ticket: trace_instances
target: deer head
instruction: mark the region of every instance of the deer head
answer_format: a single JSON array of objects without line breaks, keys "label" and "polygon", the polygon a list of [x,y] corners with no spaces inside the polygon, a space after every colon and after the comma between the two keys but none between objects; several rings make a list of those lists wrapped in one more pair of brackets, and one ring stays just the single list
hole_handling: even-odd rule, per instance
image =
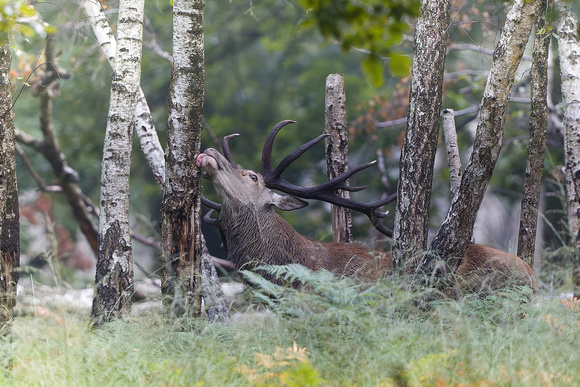
[{"label": "deer head", "polygon": [[[321,135],[285,157],[274,170],[271,166],[271,153],[274,139],[280,128],[294,121],[283,121],[273,128],[264,146],[262,154],[262,169],[259,173],[238,167],[229,151],[229,139],[236,135],[227,136],[222,143],[223,155],[214,149],[207,149],[196,158],[196,165],[204,169],[204,176],[212,181],[221,204],[211,202],[204,198],[204,203],[218,213],[218,219],[204,218],[219,228],[228,251],[228,258],[239,268],[260,263],[280,264],[299,263],[313,269],[324,268],[338,273],[360,276],[371,279],[378,278],[383,268],[390,266],[390,256],[356,244],[324,243],[299,235],[272,207],[287,211],[305,207],[308,203],[300,199],[317,199],[340,205],[366,214],[378,228],[389,234],[390,230],[378,220],[387,214],[378,211],[379,207],[395,200],[395,195],[380,201],[368,204],[358,202],[335,195],[337,189],[360,190],[365,187],[350,187],[345,184],[346,180],[355,173],[372,165],[368,163],[354,168],[344,175],[317,186],[305,188],[297,186],[281,178],[282,172],[297,158],[325,137]],[[289,195],[280,195],[271,189],[280,190]]]}]

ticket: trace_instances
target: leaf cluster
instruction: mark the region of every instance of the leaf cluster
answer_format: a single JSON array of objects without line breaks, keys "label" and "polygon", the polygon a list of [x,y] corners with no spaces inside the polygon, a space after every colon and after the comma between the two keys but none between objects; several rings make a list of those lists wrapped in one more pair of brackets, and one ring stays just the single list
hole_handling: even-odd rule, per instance
[{"label": "leaf cluster", "polygon": [[401,77],[408,75],[411,59],[393,50],[393,47],[401,43],[404,35],[410,29],[404,18],[411,17],[418,17],[420,13],[420,2],[415,0],[410,1],[402,0],[368,0],[355,2],[347,0],[301,0],[300,4],[307,10],[306,19],[302,22],[303,27],[316,25],[321,34],[326,38],[332,38],[338,41],[345,52],[353,48],[368,52],[367,56],[362,63],[362,69],[365,75],[375,87],[383,84],[383,57],[390,57],[389,68],[393,75]]},{"label": "leaf cluster", "polygon": [[56,32],[56,29],[43,21],[36,11],[33,5],[28,2],[17,0],[0,0],[0,43],[2,43],[7,33],[15,33],[15,36],[31,37],[37,35],[45,38],[47,34]]}]

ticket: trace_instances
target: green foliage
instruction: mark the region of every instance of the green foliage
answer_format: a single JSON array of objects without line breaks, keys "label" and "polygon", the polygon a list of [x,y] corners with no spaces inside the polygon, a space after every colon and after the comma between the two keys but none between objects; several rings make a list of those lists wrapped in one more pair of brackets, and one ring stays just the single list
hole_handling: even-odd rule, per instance
[{"label": "green foliage", "polygon": [[383,66],[381,57],[391,57],[389,67],[393,75],[403,77],[409,74],[410,57],[402,61],[401,55],[392,52],[393,46],[400,44],[404,35],[408,30],[408,26],[405,21],[405,17],[418,17],[420,13],[420,1],[414,0],[370,0],[360,1],[338,0],[300,0],[300,4],[307,10],[302,26],[308,27],[316,25],[321,34],[326,38],[332,38],[338,41],[345,52],[353,48],[360,49],[368,52],[368,56],[362,61],[362,70],[366,77],[376,87],[383,85]]},{"label": "green foliage", "polygon": [[25,37],[31,37],[36,35],[44,37],[49,33],[53,33],[57,30],[43,21],[37,13],[33,5],[26,1],[16,0],[0,0],[0,44],[3,43],[7,33],[11,33]]}]

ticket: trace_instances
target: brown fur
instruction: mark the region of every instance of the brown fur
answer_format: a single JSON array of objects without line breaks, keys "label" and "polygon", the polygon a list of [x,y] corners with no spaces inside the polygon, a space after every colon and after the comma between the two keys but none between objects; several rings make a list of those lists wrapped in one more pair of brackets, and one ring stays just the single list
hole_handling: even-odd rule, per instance
[{"label": "brown fur", "polygon": [[[312,270],[326,269],[340,275],[355,277],[365,281],[374,281],[390,272],[391,257],[390,253],[377,251],[358,244],[328,243],[308,238],[298,233],[275,211],[274,206],[287,210],[303,207],[305,203],[294,197],[278,195],[266,187],[261,176],[249,170],[245,170],[230,162],[214,149],[209,149],[197,158],[197,165],[203,168],[211,179],[221,201],[221,209],[218,219],[218,226],[223,234],[228,251],[228,257],[238,269],[252,268],[261,264],[280,265],[294,263],[302,264]],[[470,245],[467,250],[456,272],[458,276],[457,291],[472,291],[491,290],[508,285],[528,285],[536,289],[537,285],[533,272],[529,266],[517,256],[481,245]]]}]

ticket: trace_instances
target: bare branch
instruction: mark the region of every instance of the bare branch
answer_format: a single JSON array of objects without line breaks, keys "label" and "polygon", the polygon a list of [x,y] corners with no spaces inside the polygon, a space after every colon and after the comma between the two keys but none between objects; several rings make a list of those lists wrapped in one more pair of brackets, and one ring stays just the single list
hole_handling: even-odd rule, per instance
[{"label": "bare branch", "polygon": [[[473,51],[481,53],[486,55],[493,56],[494,54],[494,50],[485,48],[474,44],[462,44],[456,43],[454,44],[450,44],[447,50],[448,53],[455,50],[462,50]],[[532,56],[528,55],[523,55],[522,58],[523,61],[532,61]]]}]

